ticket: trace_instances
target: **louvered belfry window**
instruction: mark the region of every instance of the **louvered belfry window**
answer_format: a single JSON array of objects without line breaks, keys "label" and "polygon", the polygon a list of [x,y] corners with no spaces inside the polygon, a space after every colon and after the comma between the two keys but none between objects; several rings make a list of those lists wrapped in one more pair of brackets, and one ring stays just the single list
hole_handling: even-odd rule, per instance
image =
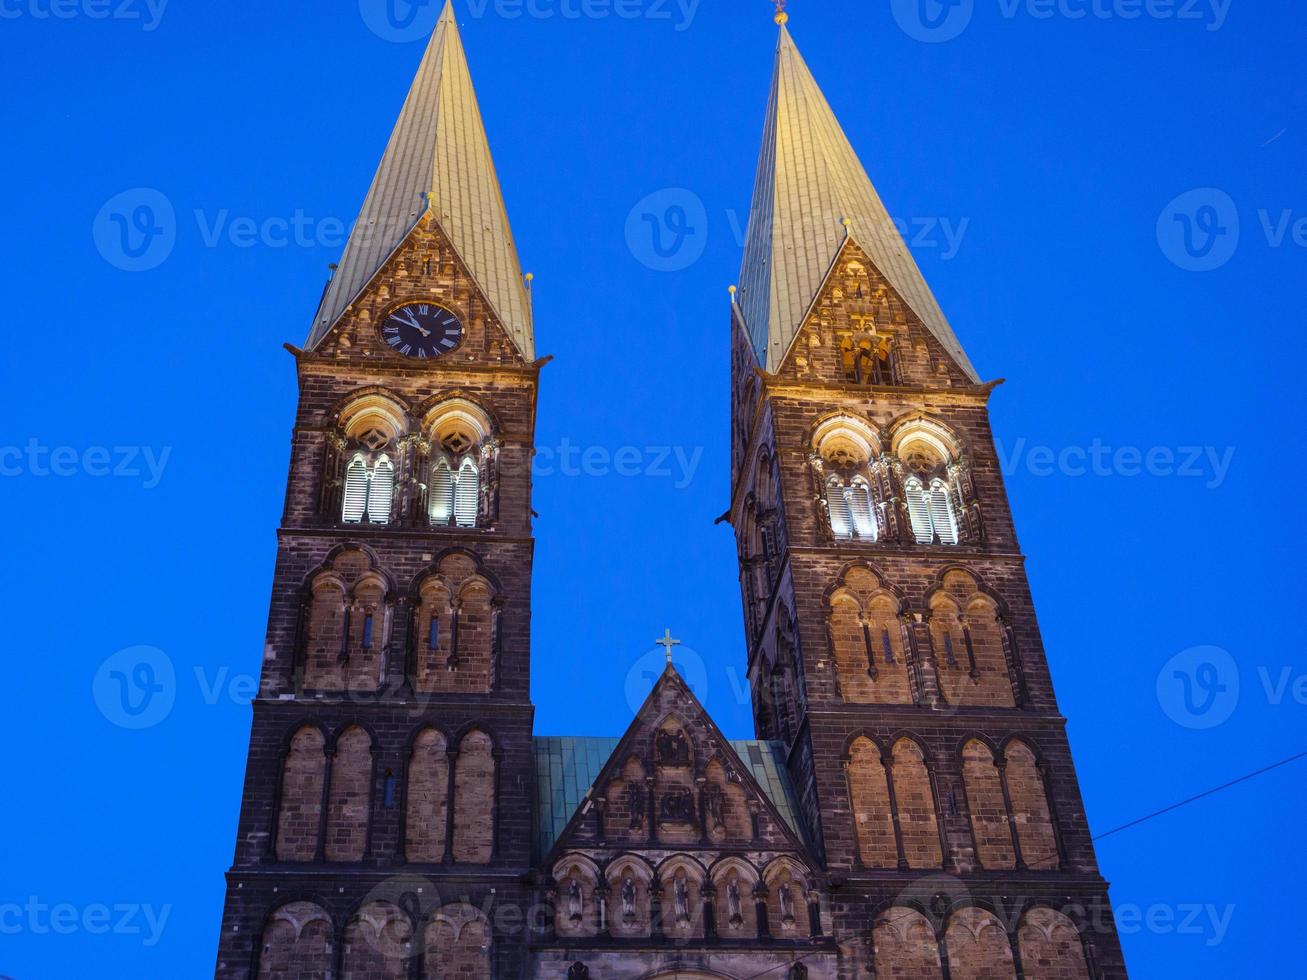
[{"label": "louvered belfry window", "polygon": [[475,528],[478,523],[481,484],[479,467],[470,455],[459,458],[450,453],[442,454],[432,467],[429,514],[432,526],[453,526],[461,528]]},{"label": "louvered belfry window", "polygon": [[394,465],[389,456],[382,454],[374,456],[360,451],[353,456],[346,470],[342,512],[342,522],[349,524],[369,523],[381,525],[390,524],[395,482]]},{"label": "louvered belfry window", "polygon": [[915,538],[918,543],[956,545],[959,539],[957,525],[948,485],[944,480],[936,478],[927,486],[919,477],[910,477],[905,486],[907,504]]},{"label": "louvered belfry window", "polygon": [[874,541],[878,540],[878,527],[869,485],[862,476],[856,476],[846,484],[838,477],[832,477],[828,482],[827,499],[832,529],[837,539]]}]

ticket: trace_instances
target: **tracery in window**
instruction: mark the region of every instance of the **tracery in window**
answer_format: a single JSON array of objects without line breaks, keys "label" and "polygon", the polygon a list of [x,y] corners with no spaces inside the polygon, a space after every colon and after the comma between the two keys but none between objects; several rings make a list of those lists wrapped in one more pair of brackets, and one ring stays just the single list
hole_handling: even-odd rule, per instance
[{"label": "tracery in window", "polygon": [[831,420],[819,428],[815,436],[816,465],[824,480],[823,491],[832,532],[837,539],[876,541],[881,537],[880,507],[870,469],[871,462],[879,456],[874,435],[865,423],[848,417],[840,417]]},{"label": "tracery in window", "polygon": [[481,525],[487,513],[482,500],[486,483],[484,470],[489,447],[490,427],[489,420],[480,409],[463,400],[455,400],[438,407],[432,414],[429,423],[432,441],[428,510],[430,525],[441,527],[473,528]]}]

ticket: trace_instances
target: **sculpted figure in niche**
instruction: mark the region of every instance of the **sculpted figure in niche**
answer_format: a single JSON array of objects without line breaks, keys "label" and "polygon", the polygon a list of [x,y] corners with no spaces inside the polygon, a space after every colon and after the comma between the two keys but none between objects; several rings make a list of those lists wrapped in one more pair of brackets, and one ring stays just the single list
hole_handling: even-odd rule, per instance
[{"label": "sculpted figure in niche", "polygon": [[630,815],[630,829],[643,829],[645,816],[646,799],[644,787],[634,782],[628,789],[626,795],[626,800]]},{"label": "sculpted figure in niche", "polygon": [[691,823],[694,819],[694,804],[692,791],[685,789],[679,789],[664,794],[661,801],[661,814],[664,821],[675,823]]},{"label": "sculpted figure in niche", "polygon": [[707,788],[705,795],[705,804],[708,815],[711,819],[711,824],[713,830],[724,826],[723,811],[723,795],[720,787],[715,785]]},{"label": "sculpted figure in niche", "polygon": [[681,924],[688,924],[690,920],[689,893],[687,880],[684,871],[679,871],[676,876],[674,884],[674,911],[677,922]]},{"label": "sculpted figure in niche", "polygon": [[727,902],[728,918],[732,927],[739,928],[743,923],[740,888],[737,875],[733,871],[727,885]]},{"label": "sculpted figure in niche", "polygon": [[793,924],[795,920],[794,909],[794,903],[790,881],[786,880],[782,885],[779,891],[779,902],[782,919],[786,924]]},{"label": "sculpted figure in niche", "polygon": [[623,877],[621,892],[622,912],[624,920],[628,922],[633,921],[636,917],[636,886],[629,870]]},{"label": "sculpted figure in niche", "polygon": [[570,922],[580,923],[583,916],[583,891],[575,869],[574,868],[568,888],[568,905]]},{"label": "sculpted figure in niche", "polygon": [[663,764],[673,766],[685,766],[690,764],[690,749],[688,740],[684,732],[678,730],[674,732],[664,730],[659,733],[656,740],[658,759]]}]

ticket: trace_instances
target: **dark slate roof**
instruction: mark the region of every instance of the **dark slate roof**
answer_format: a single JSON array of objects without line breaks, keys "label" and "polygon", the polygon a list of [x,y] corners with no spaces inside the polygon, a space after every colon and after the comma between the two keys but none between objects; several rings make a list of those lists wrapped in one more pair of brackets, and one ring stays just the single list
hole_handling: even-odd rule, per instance
[{"label": "dark slate roof", "polygon": [[[620,738],[564,737],[535,737],[534,742],[537,766],[536,857],[541,860],[558,840],[620,742]],[[799,817],[797,799],[783,763],[783,746],[778,742],[742,740],[729,742],[742,762],[796,835],[806,840]]]}]

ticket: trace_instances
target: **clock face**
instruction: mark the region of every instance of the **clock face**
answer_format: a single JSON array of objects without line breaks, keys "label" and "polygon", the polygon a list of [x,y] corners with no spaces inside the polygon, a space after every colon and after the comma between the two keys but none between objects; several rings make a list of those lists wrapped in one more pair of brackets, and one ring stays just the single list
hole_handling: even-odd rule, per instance
[{"label": "clock face", "polygon": [[425,359],[440,357],[456,348],[462,340],[463,328],[457,316],[441,306],[427,303],[410,303],[394,309],[382,323],[382,334],[387,344],[398,353],[407,357]]}]

